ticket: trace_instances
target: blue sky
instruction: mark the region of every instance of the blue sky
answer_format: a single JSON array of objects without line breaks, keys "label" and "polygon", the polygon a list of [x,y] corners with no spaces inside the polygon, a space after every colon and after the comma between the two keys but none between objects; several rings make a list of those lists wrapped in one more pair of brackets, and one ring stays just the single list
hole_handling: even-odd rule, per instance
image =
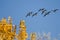
[{"label": "blue sky", "polygon": [[49,12],[49,10],[57,8],[60,9],[60,7],[59,3],[60,5],[60,0],[0,0],[0,20],[4,17],[8,18],[8,16],[11,16],[13,19],[13,24],[19,25],[21,19],[22,21],[22,19],[25,20],[28,34],[30,34],[32,32],[40,32],[40,33],[44,32],[48,33],[46,32],[51,32],[51,36],[53,37],[57,37],[58,34],[60,34],[60,10],[57,12],[55,13],[57,14],[52,13],[49,15],[45,17],[42,17],[44,16],[39,13],[37,14],[39,15],[32,18],[31,16],[26,18],[25,16],[28,12],[32,11],[35,12],[39,10],[41,8],[46,8]]}]

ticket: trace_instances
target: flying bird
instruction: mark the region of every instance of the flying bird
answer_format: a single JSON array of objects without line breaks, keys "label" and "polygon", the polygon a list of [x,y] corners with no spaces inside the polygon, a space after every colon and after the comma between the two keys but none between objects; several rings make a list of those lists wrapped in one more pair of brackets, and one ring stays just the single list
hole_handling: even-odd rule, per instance
[{"label": "flying bird", "polygon": [[37,11],[36,13],[32,15],[32,17],[35,16],[37,16]]},{"label": "flying bird", "polygon": [[47,10],[43,10],[41,14],[45,13]]},{"label": "flying bird", "polygon": [[27,18],[27,16],[31,16],[33,12],[29,12],[26,16]]},{"label": "flying bird", "polygon": [[43,10],[45,10],[45,8],[42,8],[37,11],[39,12]]},{"label": "flying bird", "polygon": [[55,10],[51,10],[54,12],[58,11],[60,9],[53,9]]},{"label": "flying bird", "polygon": [[51,13],[51,11],[49,11],[45,13],[44,16],[45,17],[47,15]]}]

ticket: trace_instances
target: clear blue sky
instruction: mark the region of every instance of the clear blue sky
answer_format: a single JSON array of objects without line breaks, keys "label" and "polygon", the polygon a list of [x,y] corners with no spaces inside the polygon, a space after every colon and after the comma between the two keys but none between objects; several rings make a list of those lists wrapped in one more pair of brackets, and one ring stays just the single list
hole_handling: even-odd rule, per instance
[{"label": "clear blue sky", "polygon": [[19,25],[20,20],[23,19],[25,20],[28,34],[30,34],[32,32],[40,32],[40,33],[44,32],[48,33],[46,32],[51,32],[52,37],[57,37],[58,34],[60,34],[60,10],[57,12],[56,13],[56,14],[51,13],[51,14],[45,17],[42,17],[44,16],[39,13],[38,12],[38,16],[36,16],[32,18],[33,17],[27,17],[26,19],[25,15],[30,11],[36,12],[37,11],[41,8],[46,8],[48,11],[52,9],[56,8],[60,9],[60,7],[59,3],[60,5],[60,0],[0,0],[0,20],[4,17],[8,18],[8,16],[11,16],[13,19],[13,24],[15,24]]}]

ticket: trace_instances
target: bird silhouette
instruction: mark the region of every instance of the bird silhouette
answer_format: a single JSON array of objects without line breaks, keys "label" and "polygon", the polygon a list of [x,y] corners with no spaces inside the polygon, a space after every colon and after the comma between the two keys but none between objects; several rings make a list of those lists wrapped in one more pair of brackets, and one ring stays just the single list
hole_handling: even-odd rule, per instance
[{"label": "bird silhouette", "polygon": [[47,9],[43,10],[41,14],[45,13],[47,10],[45,10]]},{"label": "bird silhouette", "polygon": [[26,17],[31,16],[33,12],[29,12],[26,16]]},{"label": "bird silhouette", "polygon": [[51,11],[49,11],[45,13],[44,16],[44,17],[51,13]]},{"label": "bird silhouette", "polygon": [[33,14],[32,17],[35,16],[37,16],[37,12]]},{"label": "bird silhouette", "polygon": [[58,11],[60,9],[53,9],[55,10],[51,10],[54,12]]},{"label": "bird silhouette", "polygon": [[45,8],[42,8],[37,11],[39,12],[43,10],[45,10]]}]

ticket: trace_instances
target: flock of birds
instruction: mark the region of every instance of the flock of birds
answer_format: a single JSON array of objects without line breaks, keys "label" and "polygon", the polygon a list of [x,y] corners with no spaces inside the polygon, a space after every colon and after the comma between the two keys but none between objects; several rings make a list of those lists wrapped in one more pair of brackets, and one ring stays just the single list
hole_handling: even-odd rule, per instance
[{"label": "flock of birds", "polygon": [[27,13],[25,17],[32,16],[32,17],[37,16],[37,15],[40,11],[42,15],[43,13],[44,17],[53,12],[54,12],[54,13],[58,11],[60,9],[55,9],[48,11],[44,8],[42,8],[37,11],[38,12],[33,13],[32,11],[28,13]]}]

